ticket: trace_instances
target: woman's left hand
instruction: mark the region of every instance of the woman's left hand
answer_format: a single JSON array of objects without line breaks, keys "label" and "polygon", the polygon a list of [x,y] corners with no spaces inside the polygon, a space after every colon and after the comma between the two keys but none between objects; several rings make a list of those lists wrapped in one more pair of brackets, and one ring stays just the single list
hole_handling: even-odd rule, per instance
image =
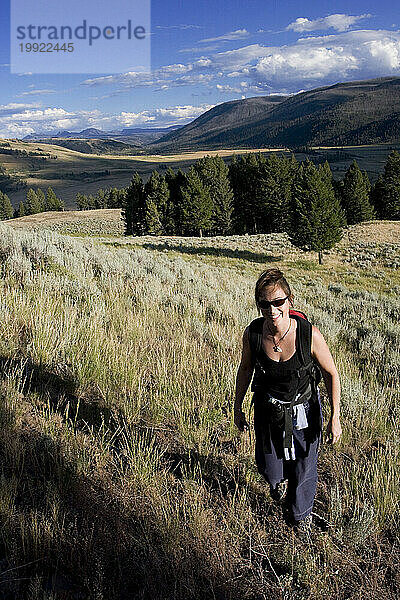
[{"label": "woman's left hand", "polygon": [[342,434],[342,430],[339,417],[331,417],[328,423],[326,432],[327,436],[327,441],[334,444],[338,442]]}]

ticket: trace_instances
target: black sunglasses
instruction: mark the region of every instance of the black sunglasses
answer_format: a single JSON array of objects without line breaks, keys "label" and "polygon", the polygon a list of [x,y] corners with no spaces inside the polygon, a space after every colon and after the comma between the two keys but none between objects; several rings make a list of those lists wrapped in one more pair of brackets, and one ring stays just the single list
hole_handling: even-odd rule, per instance
[{"label": "black sunglasses", "polygon": [[278,307],[282,306],[289,297],[289,296],[284,297],[286,298],[282,298],[271,301],[264,300],[260,300],[259,299],[258,304],[261,309],[267,309],[271,306]]}]

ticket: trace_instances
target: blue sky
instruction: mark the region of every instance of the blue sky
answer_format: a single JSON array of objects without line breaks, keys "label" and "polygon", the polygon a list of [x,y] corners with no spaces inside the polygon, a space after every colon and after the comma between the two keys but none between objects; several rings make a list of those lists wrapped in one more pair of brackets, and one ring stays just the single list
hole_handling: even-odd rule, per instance
[{"label": "blue sky", "polygon": [[[75,131],[88,127],[96,127],[105,131],[118,130],[128,127],[154,127],[185,124],[213,106],[229,100],[260,95],[293,93],[339,82],[385,76],[400,76],[400,12],[396,2],[385,0],[379,3],[364,0],[342,1],[249,0],[245,2],[236,0],[154,0],[151,5],[151,72],[141,73],[134,69],[111,73],[56,74],[52,75],[23,73],[18,75],[10,73],[10,46],[9,0],[2,0],[0,8],[0,137],[20,137],[33,132],[52,132],[64,129]],[[99,12],[103,2],[98,0]]]}]

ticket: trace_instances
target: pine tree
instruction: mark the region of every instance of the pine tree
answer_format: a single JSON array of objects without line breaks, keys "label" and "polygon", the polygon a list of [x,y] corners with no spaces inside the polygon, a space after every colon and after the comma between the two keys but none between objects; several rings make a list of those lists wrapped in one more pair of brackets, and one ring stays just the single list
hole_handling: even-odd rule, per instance
[{"label": "pine tree", "polygon": [[374,208],[379,219],[384,219],[385,211],[385,185],[383,176],[380,174],[374,185],[371,191],[371,202]]},{"label": "pine tree", "polygon": [[26,211],[24,203],[21,201],[20,201],[16,216],[18,217],[22,217],[26,215]]},{"label": "pine tree", "polygon": [[258,233],[260,224],[260,215],[262,217],[262,212],[259,205],[260,171],[266,159],[261,160],[255,153],[250,153],[242,156],[239,160],[234,159],[231,163],[229,169],[230,180],[234,195],[234,206],[232,218],[234,231],[239,234],[252,233]]},{"label": "pine tree", "polygon": [[99,189],[96,194],[94,198],[94,203],[95,209],[104,209],[108,208],[108,198],[109,194],[108,191],[107,191],[103,189]]},{"label": "pine tree", "polygon": [[163,227],[161,222],[160,215],[156,202],[153,195],[149,195],[145,200],[145,229],[147,234],[152,235],[156,235],[158,236],[163,234]]},{"label": "pine tree", "polygon": [[381,199],[381,204],[380,208],[381,214],[381,218],[385,219],[400,220],[400,154],[396,151],[392,151],[388,157],[385,167],[383,179],[383,193]]},{"label": "pine tree", "polygon": [[87,196],[83,194],[78,192],[76,195],[75,201],[78,207],[78,210],[82,211],[84,210],[88,210],[89,207],[88,200]]},{"label": "pine tree", "polygon": [[194,167],[191,167],[186,175],[186,182],[182,190],[182,213],[183,221],[182,223],[185,234],[190,235],[197,234],[201,236],[211,230],[213,225],[212,219],[213,205],[209,192],[202,183],[200,178]]},{"label": "pine tree", "polygon": [[241,157],[239,161],[234,157],[229,169],[230,177],[234,194],[234,210],[233,214],[234,230],[238,233],[268,233],[276,231],[286,231],[289,225],[289,214],[293,179],[298,168],[298,164],[294,156],[287,158],[271,154],[267,160],[264,155],[252,153]]},{"label": "pine tree", "polygon": [[57,197],[55,193],[51,187],[48,187],[46,196],[46,200],[45,205],[46,211],[60,211],[64,210],[64,205],[63,201],[59,198]]},{"label": "pine tree", "polygon": [[200,178],[204,186],[209,192],[213,206],[213,213],[212,217],[213,223],[213,231],[218,235],[228,235],[232,230],[233,193],[229,178],[229,169],[221,157],[217,156],[213,157],[207,156],[200,159],[195,163],[194,167]]},{"label": "pine tree", "polygon": [[332,184],[329,180],[326,167],[317,168],[313,163],[307,160],[300,167],[294,180],[292,201],[291,222],[289,234],[291,240],[294,245],[304,250],[318,251],[319,263],[322,264],[322,251],[331,249],[342,238],[342,227],[344,219],[343,212],[335,195]]},{"label": "pine tree", "polygon": [[[146,216],[150,206],[150,212],[152,216],[152,228],[160,231],[155,235],[160,235],[173,227],[168,221],[170,217],[171,213],[169,205],[169,191],[167,183],[164,177],[159,174],[158,171],[153,171],[149,179],[145,185],[144,190],[146,206]],[[161,229],[154,225],[155,221],[154,222],[156,211]],[[147,215],[146,217],[146,224],[147,222]]]},{"label": "pine tree", "polygon": [[129,186],[126,190],[124,205],[122,211],[122,216],[125,226],[125,235],[143,235],[145,228],[145,205],[144,188],[142,179],[138,172],[135,172]]},{"label": "pine tree", "polygon": [[39,200],[35,191],[31,188],[30,188],[27,193],[25,205],[26,213],[27,215],[36,214],[40,212],[41,212],[41,208]]},{"label": "pine tree", "polygon": [[90,193],[87,197],[87,200],[88,210],[95,210],[97,207],[96,197],[91,194]]},{"label": "pine tree", "polygon": [[46,198],[45,194],[41,188],[37,188],[39,189],[36,189],[36,194],[38,202],[40,209],[38,212],[43,212],[49,209],[46,208]]},{"label": "pine tree", "polygon": [[126,191],[125,189],[111,188],[108,192],[108,199],[107,204],[108,208],[121,208],[124,206]]},{"label": "pine tree", "polygon": [[1,192],[0,193],[0,221],[3,220],[7,220],[12,218],[14,214],[14,211],[9,198],[5,193]]},{"label": "pine tree", "polygon": [[294,156],[287,158],[283,156],[280,157],[275,154],[271,154],[265,164],[261,171],[259,180],[260,192],[259,191],[261,212],[260,219],[260,231],[266,233],[286,231],[289,225],[289,217],[293,180],[295,174],[298,168],[298,164]]},{"label": "pine tree", "polygon": [[184,235],[183,223],[182,200],[182,190],[186,181],[185,175],[180,168],[176,174],[170,167],[166,170],[165,178],[169,191],[169,223],[173,224],[173,229],[167,233]]},{"label": "pine tree", "polygon": [[370,184],[367,176],[361,172],[355,159],[348,169],[344,177],[341,193],[342,206],[346,215],[347,224],[350,225],[364,221],[372,220],[374,217],[374,211],[369,199],[370,191]]},{"label": "pine tree", "polygon": [[371,184],[367,171],[364,170],[362,173],[367,191],[369,198],[370,198],[372,188]]}]

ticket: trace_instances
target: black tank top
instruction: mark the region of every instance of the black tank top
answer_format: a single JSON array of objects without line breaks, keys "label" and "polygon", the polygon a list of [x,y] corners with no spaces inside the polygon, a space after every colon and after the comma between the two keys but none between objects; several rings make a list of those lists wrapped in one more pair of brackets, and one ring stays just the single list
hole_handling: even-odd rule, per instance
[{"label": "black tank top", "polygon": [[255,372],[252,389],[256,392],[266,393],[275,398],[285,401],[291,401],[297,393],[303,393],[306,389],[309,382],[309,375],[301,369],[302,365],[298,355],[299,333],[298,327],[296,333],[295,352],[291,358],[286,361],[275,361],[268,357],[263,348],[257,353],[257,360],[255,366]]}]

